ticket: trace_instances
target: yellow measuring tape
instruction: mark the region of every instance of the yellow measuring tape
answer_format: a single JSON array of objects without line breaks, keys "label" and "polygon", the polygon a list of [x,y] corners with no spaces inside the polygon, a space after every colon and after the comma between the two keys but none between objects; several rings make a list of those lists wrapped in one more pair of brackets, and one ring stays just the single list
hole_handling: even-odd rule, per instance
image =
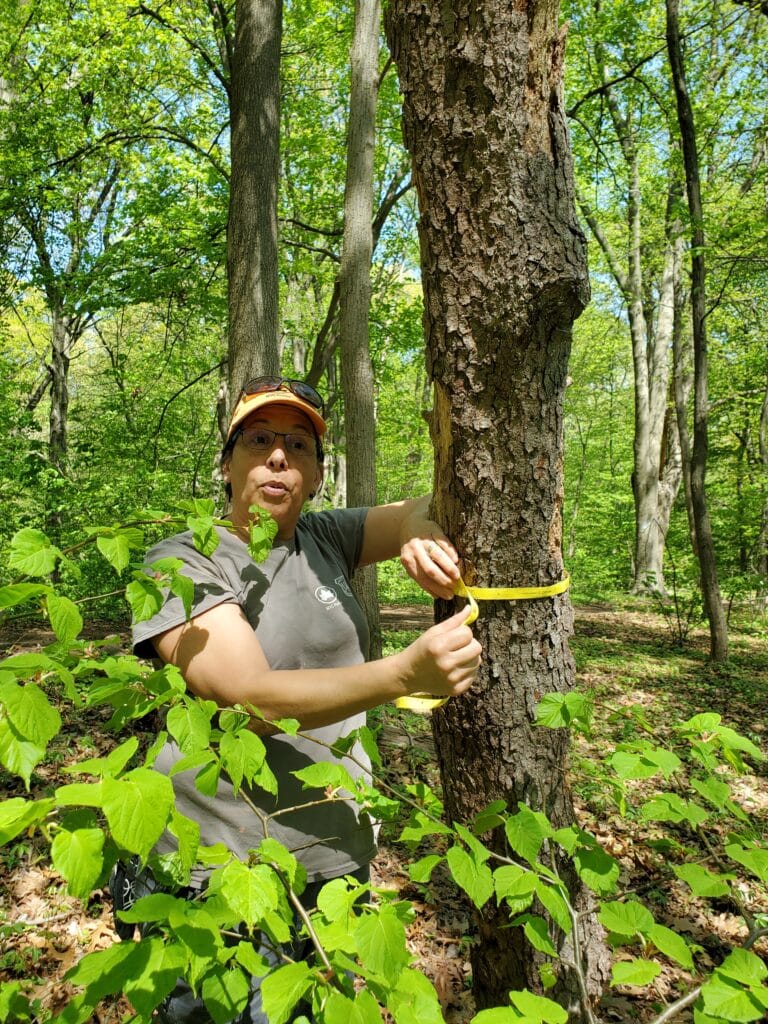
[{"label": "yellow measuring tape", "polygon": [[[466,597],[468,601],[468,614],[464,621],[468,626],[477,619],[479,612],[477,601],[506,600],[528,600],[553,596],[563,593],[570,586],[570,576],[567,572],[563,579],[554,584],[545,586],[493,588],[481,587],[467,587],[460,576],[455,591],[456,596]],[[419,712],[427,712],[444,704],[451,698],[445,697],[434,697],[428,694],[415,693],[408,696],[397,698],[394,704],[399,708],[407,709]]]}]

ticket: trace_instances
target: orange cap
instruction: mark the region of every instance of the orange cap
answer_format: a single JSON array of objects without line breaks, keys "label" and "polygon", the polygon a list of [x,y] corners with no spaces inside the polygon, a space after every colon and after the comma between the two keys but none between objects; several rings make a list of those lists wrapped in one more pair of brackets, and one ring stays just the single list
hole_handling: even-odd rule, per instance
[{"label": "orange cap", "polygon": [[237,403],[233,412],[227,435],[227,443],[237,426],[251,414],[258,409],[268,405],[279,405],[296,407],[308,417],[318,435],[321,436],[326,432],[327,426],[318,409],[288,389],[282,388],[276,390],[266,391],[242,396]]}]

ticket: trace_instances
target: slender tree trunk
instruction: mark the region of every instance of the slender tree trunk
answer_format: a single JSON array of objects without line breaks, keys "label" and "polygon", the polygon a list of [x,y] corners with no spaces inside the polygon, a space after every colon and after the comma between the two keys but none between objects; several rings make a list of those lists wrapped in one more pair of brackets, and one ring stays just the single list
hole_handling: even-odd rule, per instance
[{"label": "slender tree trunk", "polygon": [[229,298],[229,379],[231,400],[235,400],[241,386],[253,375],[280,372],[278,310],[277,202],[279,171],[280,54],[282,27],[282,0],[236,0],[235,44],[231,62],[230,114],[231,118],[231,168],[227,247]]},{"label": "slender tree trunk", "polygon": [[727,624],[720,593],[713,538],[706,493],[706,473],[708,454],[708,356],[704,217],[700,186],[699,163],[695,125],[680,47],[678,15],[678,0],[666,0],[666,25],[667,45],[677,106],[677,111],[686,177],[686,185],[691,227],[691,304],[694,350],[694,407],[693,440],[691,452],[691,494],[704,605],[710,628],[710,656],[714,662],[727,660],[728,650]]},{"label": "slender tree trunk", "polygon": [[65,473],[67,454],[68,415],[69,399],[68,382],[70,341],[66,317],[61,310],[53,308],[52,313],[51,378],[49,424],[49,459],[63,475]]},{"label": "slender tree trunk", "polygon": [[[560,91],[565,37],[557,29],[558,0],[513,5],[481,0],[462,8],[410,0],[390,0],[386,27],[404,91],[404,139],[412,154],[421,214],[419,222],[428,370],[434,382],[435,404],[430,423],[437,461],[433,513],[462,551],[467,583],[490,586],[552,583],[562,577],[562,450],[563,400],[572,324],[588,300],[585,241],[575,219],[571,160]],[[483,666],[471,695],[449,702],[433,718],[447,814],[465,823],[492,800],[525,801],[561,826],[575,819],[566,779],[567,733],[545,731],[533,725],[536,704],[547,691],[565,692],[573,685],[574,668],[567,642],[573,617],[567,596],[535,601],[487,604],[475,628],[484,648]],[[471,953],[477,1008],[507,1004],[511,988],[542,988],[537,968],[542,960],[502,910],[487,903],[478,921],[479,941]],[[562,962],[553,996],[569,1009],[572,1022],[588,1019],[587,1003],[600,995],[607,972],[607,952],[586,891],[561,865],[580,914],[576,947],[560,933],[558,940],[564,958],[580,962],[583,982]],[[440,601],[437,614],[442,618],[453,609]]]},{"label": "slender tree trunk", "polygon": [[582,198],[581,205],[586,221],[604,252],[613,276],[624,297],[629,321],[634,375],[633,493],[635,516],[632,593],[666,592],[663,561],[670,509],[682,479],[675,444],[669,445],[667,407],[671,376],[669,353],[672,341],[674,286],[674,239],[670,230],[677,190],[674,183],[670,184],[667,203],[667,240],[659,288],[658,311],[655,324],[647,313],[644,297],[648,289],[648,274],[643,265],[643,240],[641,228],[641,199],[638,158],[631,127],[611,97],[609,104],[616,133],[621,147],[628,173],[627,220],[628,253],[625,265],[603,231],[594,212]]},{"label": "slender tree trunk", "polygon": [[[376,503],[374,378],[368,336],[371,289],[370,275],[373,246],[372,218],[373,206],[375,122],[378,87],[378,63],[381,8],[378,0],[356,0],[355,23],[351,60],[351,84],[344,211],[344,229],[339,280],[340,286],[340,350],[347,444],[347,506],[370,506]],[[355,590],[365,609],[371,636],[370,654],[372,658],[381,656],[381,635],[375,565],[356,573]]]},{"label": "slender tree trunk", "polygon": [[761,519],[761,526],[757,544],[756,571],[768,582],[768,494],[764,491],[768,486],[768,389],[766,389],[761,409],[759,428],[759,453],[764,485],[763,505]]}]

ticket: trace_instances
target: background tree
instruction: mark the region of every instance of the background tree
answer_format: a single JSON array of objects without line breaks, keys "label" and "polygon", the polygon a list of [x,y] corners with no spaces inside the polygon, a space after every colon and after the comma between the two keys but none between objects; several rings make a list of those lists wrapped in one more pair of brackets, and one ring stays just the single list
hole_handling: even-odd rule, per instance
[{"label": "background tree", "polygon": [[[376,505],[375,385],[369,345],[369,314],[371,299],[371,262],[373,251],[372,227],[376,104],[379,78],[379,40],[381,9],[377,0],[358,0],[355,5],[355,25],[350,64],[351,74],[344,210],[344,229],[339,273],[340,335],[341,367],[345,409],[345,426],[348,442],[346,502],[348,507],[362,507]],[[356,576],[355,587],[366,613],[371,634],[371,657],[381,657],[376,566],[369,566]]]},{"label": "background tree", "polygon": [[228,225],[229,377],[232,402],[243,383],[255,374],[280,372],[278,312],[278,234],[277,225],[280,111],[280,55],[282,32],[282,0],[235,0],[235,36],[227,48],[231,77],[230,99],[231,167]]},{"label": "background tree", "polygon": [[728,652],[727,629],[720,591],[705,481],[709,448],[708,425],[709,411],[706,266],[705,251],[704,214],[699,176],[700,169],[694,117],[688,90],[680,43],[679,8],[677,0],[666,0],[667,24],[667,43],[676,101],[686,179],[686,190],[691,226],[691,306],[694,352],[694,425],[691,452],[691,494],[697,553],[700,567],[705,608],[710,628],[710,653],[713,661],[725,661]]},{"label": "background tree", "polygon": [[[461,548],[469,584],[500,586],[550,584],[562,578],[562,407],[572,323],[589,299],[584,240],[575,219],[572,173],[561,91],[564,36],[557,27],[558,2],[531,3],[526,11],[479,1],[466,13],[399,0],[387,8],[387,31],[404,94],[404,137],[412,156],[419,203],[427,363],[436,394],[430,429],[436,449],[435,515]],[[573,664],[566,645],[572,619],[567,597],[528,602],[491,604],[475,628],[486,650],[478,684],[469,698],[453,701],[435,715],[434,726],[448,815],[466,822],[495,799],[513,806],[522,799],[564,825],[575,817],[563,777],[568,739],[543,735],[532,726],[533,707],[546,691],[568,691],[573,683]],[[539,954],[489,901],[478,923],[480,941],[471,951],[475,992],[479,1007],[503,1004],[511,987],[541,987]],[[582,914],[573,949],[561,932],[558,941],[567,964],[552,989],[574,1020],[590,1018],[589,1002],[602,991],[608,958],[582,885],[571,876],[572,898]]]}]

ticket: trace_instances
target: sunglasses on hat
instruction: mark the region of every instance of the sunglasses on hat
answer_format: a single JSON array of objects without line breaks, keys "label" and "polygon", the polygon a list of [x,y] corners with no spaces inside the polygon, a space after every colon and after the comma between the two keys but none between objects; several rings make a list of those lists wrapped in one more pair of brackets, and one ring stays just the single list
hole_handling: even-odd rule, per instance
[{"label": "sunglasses on hat", "polygon": [[324,402],[318,392],[311,386],[300,380],[276,376],[264,375],[252,379],[246,383],[240,393],[239,400],[260,394],[282,390],[287,390],[319,411],[324,416]]}]

